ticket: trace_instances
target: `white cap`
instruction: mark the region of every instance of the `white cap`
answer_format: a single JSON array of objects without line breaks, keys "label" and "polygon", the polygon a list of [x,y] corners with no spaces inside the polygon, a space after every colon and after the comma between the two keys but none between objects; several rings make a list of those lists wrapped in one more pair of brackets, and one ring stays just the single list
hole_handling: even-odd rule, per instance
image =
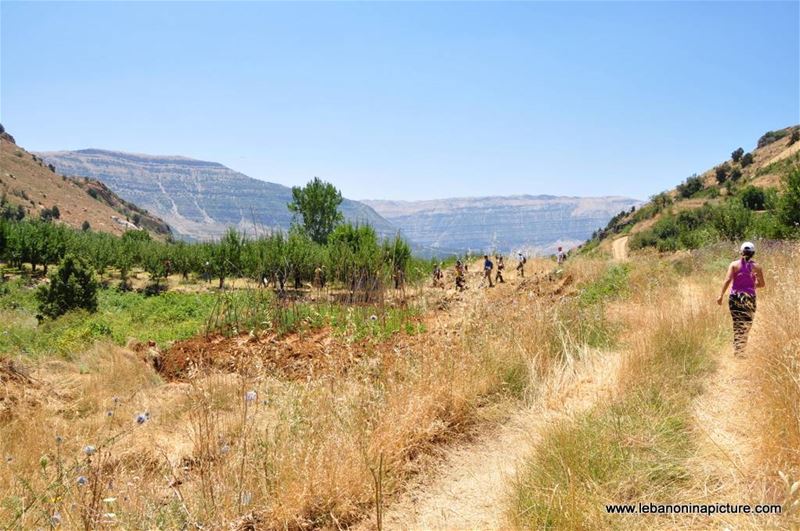
[{"label": "white cap", "polygon": [[755,245],[751,242],[747,241],[742,244],[740,250],[741,248],[741,252],[747,252],[754,253],[755,251]]}]

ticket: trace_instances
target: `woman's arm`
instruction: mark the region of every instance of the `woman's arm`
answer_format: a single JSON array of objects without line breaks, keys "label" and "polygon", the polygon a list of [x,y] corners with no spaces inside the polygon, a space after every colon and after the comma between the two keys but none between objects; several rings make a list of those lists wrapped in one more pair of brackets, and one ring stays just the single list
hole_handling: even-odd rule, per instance
[{"label": "woman's arm", "polygon": [[755,266],[755,284],[756,288],[765,288],[765,282],[762,268],[759,266]]},{"label": "woman's arm", "polygon": [[734,264],[732,263],[728,266],[728,270],[719,296],[717,299],[717,304],[721,305],[726,291],[732,281],[734,272]]}]

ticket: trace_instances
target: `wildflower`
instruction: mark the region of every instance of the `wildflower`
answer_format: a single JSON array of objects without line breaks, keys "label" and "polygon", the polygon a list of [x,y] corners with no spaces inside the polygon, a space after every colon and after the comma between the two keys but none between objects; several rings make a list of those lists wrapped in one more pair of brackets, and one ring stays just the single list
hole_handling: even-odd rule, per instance
[{"label": "wildflower", "polygon": [[109,410],[106,412],[106,416],[108,417],[112,417],[114,415],[114,411],[113,410]]},{"label": "wildflower", "polygon": [[116,396],[112,398],[112,402],[116,405],[117,404],[122,400],[117,396]]},{"label": "wildflower", "polygon": [[136,423],[140,425],[142,425],[148,421],[150,417],[149,412],[143,412],[136,415]]},{"label": "wildflower", "polygon": [[51,526],[56,527],[60,525],[62,520],[61,514],[57,511],[52,514],[52,515],[50,519]]},{"label": "wildflower", "polygon": [[372,321],[376,321],[377,320],[377,316],[374,314],[373,313],[370,317],[371,322]]},{"label": "wildflower", "polygon": [[220,451],[222,454],[226,454],[229,453],[230,449],[230,446],[226,444],[221,447]]},{"label": "wildflower", "polygon": [[56,445],[61,445],[63,442],[63,437],[59,435],[56,435],[55,437],[55,441]]},{"label": "wildflower", "polygon": [[254,402],[257,398],[257,392],[254,390],[250,390],[245,394],[245,398],[246,402]]},{"label": "wildflower", "polygon": [[250,504],[252,501],[252,494],[249,492],[243,492],[241,495],[241,504],[245,506]]},{"label": "wildflower", "polygon": [[77,479],[77,484],[80,486],[84,486],[88,484],[88,479],[84,476],[79,476]]},{"label": "wildflower", "polygon": [[83,448],[84,455],[85,454],[88,456],[90,456],[97,452],[95,447],[91,445],[88,445]]}]

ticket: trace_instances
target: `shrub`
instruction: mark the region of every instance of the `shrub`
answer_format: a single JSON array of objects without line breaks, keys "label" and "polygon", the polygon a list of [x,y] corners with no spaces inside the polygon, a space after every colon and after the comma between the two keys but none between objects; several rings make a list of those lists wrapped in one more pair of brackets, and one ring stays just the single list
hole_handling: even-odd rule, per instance
[{"label": "shrub", "polygon": [[742,171],[738,168],[734,168],[731,172],[730,176],[730,180],[735,182],[739,180],[742,176]]},{"label": "shrub", "polygon": [[796,129],[792,132],[788,145],[790,146],[797,142],[798,141],[800,141],[800,130]]},{"label": "shrub", "polygon": [[734,162],[739,162],[742,157],[744,153],[744,152],[743,148],[739,147],[731,153],[731,157]]},{"label": "shrub", "polygon": [[730,173],[730,167],[728,163],[724,163],[715,169],[715,174],[717,182],[721,184],[726,181]]},{"label": "shrub", "polygon": [[769,131],[760,137],[758,141],[757,146],[760,148],[770,144],[784,137],[789,133],[785,130],[780,130],[778,131]]},{"label": "shrub", "polygon": [[732,201],[716,209],[715,209],[712,222],[715,228],[723,238],[732,241],[739,240],[744,237],[751,223],[752,216],[751,211],[746,208],[739,202]]},{"label": "shrub", "polygon": [[780,198],[778,208],[778,215],[781,222],[788,227],[793,228],[800,227],[800,167],[787,175],[784,179],[785,186],[783,195]]},{"label": "shrub", "polygon": [[71,310],[81,308],[93,313],[97,308],[97,292],[98,286],[93,269],[80,258],[73,255],[67,255],[61,262],[57,270],[50,280],[49,285],[42,285],[36,293],[36,297],[40,314],[46,317],[55,318],[66,313]]},{"label": "shrub", "polygon": [[685,180],[684,182],[678,185],[677,190],[680,196],[685,198],[689,198],[693,196],[704,188],[703,180],[697,175],[693,175]]},{"label": "shrub", "polygon": [[746,167],[750,165],[754,162],[754,158],[753,154],[749,152],[742,156],[741,163],[742,168]]},{"label": "shrub", "polygon": [[756,186],[748,185],[740,193],[740,199],[744,207],[750,210],[764,210],[767,208],[768,196],[764,189]]},{"label": "shrub", "polygon": [[88,232],[91,228],[90,223],[87,221],[89,220],[84,220],[81,226],[81,230],[84,232]]}]

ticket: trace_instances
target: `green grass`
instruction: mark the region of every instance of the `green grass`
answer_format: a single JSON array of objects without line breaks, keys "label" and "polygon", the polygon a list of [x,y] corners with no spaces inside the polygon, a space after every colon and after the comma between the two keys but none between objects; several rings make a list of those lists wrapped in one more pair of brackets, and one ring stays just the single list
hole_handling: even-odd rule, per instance
[{"label": "green grass", "polygon": [[264,290],[242,290],[220,293],[167,292],[156,296],[149,296],[136,292],[120,292],[114,289],[105,289],[98,291],[98,312],[73,311],[54,320],[36,321],[37,308],[34,296],[35,289],[21,280],[0,284],[0,352],[35,357],[55,356],[69,359],[84,351],[95,342],[104,340],[123,346],[130,340],[153,341],[163,348],[176,341],[209,331],[231,335],[251,331],[274,331],[280,335],[330,326],[338,336],[358,341],[365,339],[381,341],[399,333],[413,335],[424,331],[424,326],[418,322],[419,310],[413,307],[349,306],[338,304],[280,303],[272,293]]},{"label": "green grass", "polygon": [[153,340],[162,347],[173,341],[187,338],[202,330],[215,302],[215,295],[208,293],[188,293],[172,292],[150,297],[134,292],[121,293],[110,288],[98,291],[98,311],[92,314],[82,311],[71,312],[54,320],[46,320],[37,325],[35,317],[36,307],[32,289],[19,284],[8,286],[0,298],[0,313],[4,318],[0,328],[0,351],[28,355],[33,357],[50,356],[73,357],[98,340],[107,340],[122,346],[130,339],[142,341]]}]

